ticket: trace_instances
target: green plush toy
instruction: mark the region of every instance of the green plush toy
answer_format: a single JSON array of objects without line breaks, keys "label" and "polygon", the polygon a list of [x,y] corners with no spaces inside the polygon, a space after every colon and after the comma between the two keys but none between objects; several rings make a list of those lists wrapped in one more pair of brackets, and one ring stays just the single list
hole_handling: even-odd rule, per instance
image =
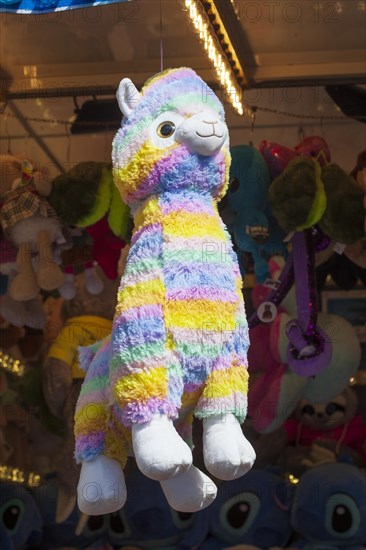
[{"label": "green plush toy", "polygon": [[362,237],[365,212],[362,203],[362,192],[352,177],[345,173],[338,165],[331,163],[321,167],[316,158],[297,157],[289,163],[285,169],[272,183],[269,189],[269,199],[275,216],[279,224],[286,233],[303,230],[316,224],[333,240],[347,244],[355,242]]},{"label": "green plush toy", "polygon": [[113,182],[111,163],[89,161],[79,163],[68,172],[55,178],[49,200],[61,219],[68,225],[80,227],[90,227],[106,216],[111,230],[115,236],[127,240],[130,230],[130,213],[129,208],[121,199],[120,195]]}]

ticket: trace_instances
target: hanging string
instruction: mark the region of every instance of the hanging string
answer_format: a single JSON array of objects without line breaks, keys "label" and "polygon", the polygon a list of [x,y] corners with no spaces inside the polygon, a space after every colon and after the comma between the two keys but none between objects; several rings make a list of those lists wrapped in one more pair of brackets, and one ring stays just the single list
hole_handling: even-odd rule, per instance
[{"label": "hanging string", "polygon": [[8,116],[5,114],[3,115],[4,119],[5,127],[5,132],[7,139],[7,152],[10,156],[12,154],[11,147],[11,137],[9,133],[8,124]]},{"label": "hanging string", "polygon": [[322,138],[325,139],[325,133],[323,123],[323,117],[320,117],[320,129]]},{"label": "hanging string", "polygon": [[28,157],[28,144],[29,134],[27,133],[25,133],[24,138],[24,156],[27,157]]},{"label": "hanging string", "polygon": [[160,71],[164,71],[164,58],[163,39],[163,24],[162,5],[162,0],[160,0],[160,26],[159,30],[160,36]]},{"label": "hanging string", "polygon": [[249,145],[253,146],[253,139],[254,131],[256,120],[256,115],[257,109],[258,108],[254,107],[252,109],[252,117],[250,131],[249,141]]},{"label": "hanging string", "polygon": [[299,142],[302,142],[305,138],[305,131],[303,126],[300,122],[300,124],[298,128],[298,138]]},{"label": "hanging string", "polygon": [[65,130],[67,142],[66,154],[67,166],[70,167],[71,146],[71,138],[68,125],[66,123],[65,125]]}]

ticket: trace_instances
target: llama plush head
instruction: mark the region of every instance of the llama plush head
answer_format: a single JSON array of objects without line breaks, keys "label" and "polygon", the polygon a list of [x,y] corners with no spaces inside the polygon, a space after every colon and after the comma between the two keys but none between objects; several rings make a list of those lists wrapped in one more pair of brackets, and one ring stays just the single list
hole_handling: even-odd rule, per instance
[{"label": "llama plush head", "polygon": [[118,87],[117,97],[119,105],[124,117],[121,127],[114,138],[112,156],[115,182],[121,193],[123,200],[133,208],[150,196],[164,192],[179,193],[183,191],[191,191],[209,195],[219,200],[225,192],[228,179],[230,160],[228,130],[225,122],[223,106],[213,92],[191,68],[168,69],[148,80],[140,94],[130,79],[123,79]]}]

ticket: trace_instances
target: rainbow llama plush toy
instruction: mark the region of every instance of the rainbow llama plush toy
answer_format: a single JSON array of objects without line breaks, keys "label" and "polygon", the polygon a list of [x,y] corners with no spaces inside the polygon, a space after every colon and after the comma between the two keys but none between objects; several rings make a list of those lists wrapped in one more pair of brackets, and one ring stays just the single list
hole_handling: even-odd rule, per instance
[{"label": "rainbow llama plush toy", "polygon": [[131,207],[135,226],[124,275],[121,280],[111,338],[98,345],[81,351],[81,363],[88,368],[77,406],[75,420],[76,458],[82,465],[78,491],[79,508],[87,514],[111,513],[124,505],[126,494],[122,469],[131,443],[138,467],[146,476],[159,481],[172,508],[191,512],[205,507],[215,498],[216,488],[213,482],[192,464],[191,427],[193,415],[203,420],[203,453],[207,470],[218,478],[228,480],[239,477],[249,470],[255,459],[254,451],[242,433],[240,425],[246,416],[248,375],[247,366],[248,330],[241,290],[242,283],[236,257],[232,249],[229,236],[218,215],[217,206],[227,187],[230,162],[228,132],[221,103],[192,69],[182,68],[165,71],[148,80],[140,94],[129,79],[121,80],[117,96],[124,120],[113,142],[114,179],[124,201]]}]

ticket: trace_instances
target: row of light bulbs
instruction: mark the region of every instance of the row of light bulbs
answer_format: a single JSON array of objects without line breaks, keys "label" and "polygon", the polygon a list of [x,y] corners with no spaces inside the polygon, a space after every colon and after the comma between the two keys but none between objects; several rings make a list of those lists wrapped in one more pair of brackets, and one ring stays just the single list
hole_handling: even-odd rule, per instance
[{"label": "row of light bulbs", "polygon": [[242,98],[243,93],[241,87],[233,76],[233,72],[227,59],[218,42],[218,40],[212,28],[207,15],[200,6],[199,0],[184,0],[185,7],[192,23],[197,32],[206,52],[208,57],[213,64],[220,82],[223,87],[230,102],[239,115],[244,114],[252,118],[253,116],[252,110],[243,103]]}]

